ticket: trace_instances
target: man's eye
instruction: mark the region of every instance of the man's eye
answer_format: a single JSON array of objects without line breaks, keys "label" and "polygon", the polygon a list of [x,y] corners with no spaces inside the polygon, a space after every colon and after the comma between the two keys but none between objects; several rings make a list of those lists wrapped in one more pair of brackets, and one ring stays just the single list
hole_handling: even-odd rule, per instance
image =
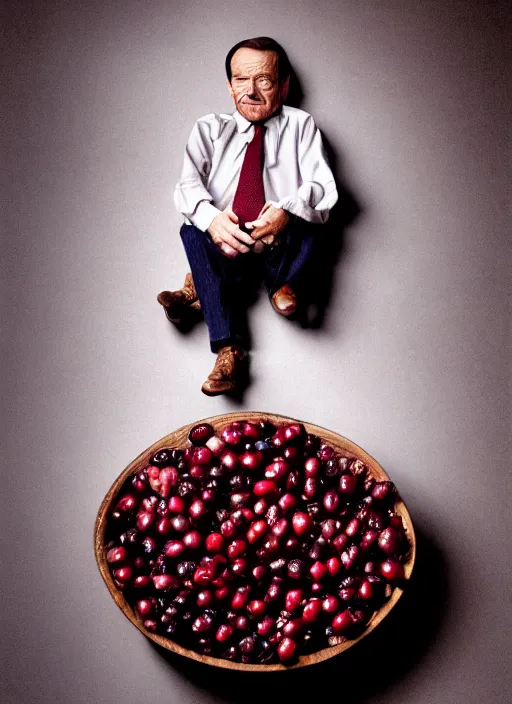
[{"label": "man's eye", "polygon": [[267,78],[263,78],[258,80],[258,85],[263,88],[267,88],[271,86],[271,81]]}]

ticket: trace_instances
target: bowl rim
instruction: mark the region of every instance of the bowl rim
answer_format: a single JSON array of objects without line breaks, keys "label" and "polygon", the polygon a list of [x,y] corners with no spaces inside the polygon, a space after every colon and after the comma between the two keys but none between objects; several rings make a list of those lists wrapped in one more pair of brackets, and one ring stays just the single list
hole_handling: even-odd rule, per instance
[{"label": "bowl rim", "polygon": [[[379,481],[390,480],[389,476],[377,461],[359,446],[341,434],[318,425],[279,414],[259,411],[245,410],[215,415],[186,424],[159,439],[133,459],[111,485],[98,510],[94,526],[93,543],[96,562],[101,575],[112,597],[123,613],[140,632],[165,649],[207,665],[240,671],[261,672],[286,671],[316,664],[336,656],[352,647],[373,631],[397,603],[405,588],[396,586],[389,598],[381,608],[375,612],[363,632],[353,639],[347,639],[338,645],[300,656],[294,665],[274,664],[247,664],[200,654],[158,634],[149,632],[138,619],[133,609],[113,581],[106,558],[104,540],[107,524],[107,513],[114,497],[119,491],[127,477],[148,464],[149,457],[160,449],[174,444],[184,447],[191,428],[198,424],[209,423],[218,431],[237,420],[257,421],[266,419],[277,424],[290,422],[302,424],[308,433],[318,435],[327,440],[338,451],[342,451],[362,460]],[[394,509],[403,519],[410,546],[407,560],[404,564],[405,584],[409,581],[414,567],[416,556],[416,538],[410,514],[400,495]]]}]

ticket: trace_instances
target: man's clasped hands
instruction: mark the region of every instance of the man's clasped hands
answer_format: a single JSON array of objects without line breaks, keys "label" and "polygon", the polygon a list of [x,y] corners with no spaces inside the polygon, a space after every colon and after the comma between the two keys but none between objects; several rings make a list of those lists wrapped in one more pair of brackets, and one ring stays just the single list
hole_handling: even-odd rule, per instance
[{"label": "man's clasped hands", "polygon": [[266,246],[272,246],[289,221],[289,214],[284,210],[267,203],[259,213],[258,219],[245,223],[245,229],[250,232],[244,232],[239,226],[239,217],[229,208],[216,215],[208,229],[211,239],[221,250],[226,257],[233,258],[240,254],[247,253],[251,250],[256,253],[261,253]]}]

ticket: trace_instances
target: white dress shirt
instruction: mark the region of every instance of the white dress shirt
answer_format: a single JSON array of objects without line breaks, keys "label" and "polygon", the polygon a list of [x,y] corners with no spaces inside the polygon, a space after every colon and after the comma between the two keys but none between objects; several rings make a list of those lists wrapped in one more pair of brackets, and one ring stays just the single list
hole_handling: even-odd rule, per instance
[{"label": "white dress shirt", "polygon": [[[263,183],[267,202],[311,223],[324,223],[338,196],[332,172],[328,164],[320,132],[309,113],[284,105],[279,113],[265,122]],[[177,208],[189,222],[205,232],[218,212],[232,206],[247,145],[253,138],[254,126],[237,111],[233,114],[208,114],[195,123],[186,147],[182,174],[175,188],[174,199]]]}]

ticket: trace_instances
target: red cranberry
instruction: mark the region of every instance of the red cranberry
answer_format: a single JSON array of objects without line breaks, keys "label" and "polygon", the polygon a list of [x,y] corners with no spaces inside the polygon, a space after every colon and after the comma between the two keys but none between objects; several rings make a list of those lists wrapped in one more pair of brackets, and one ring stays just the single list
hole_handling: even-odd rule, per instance
[{"label": "red cranberry", "polygon": [[246,469],[250,471],[256,470],[262,464],[263,460],[263,453],[259,451],[250,452],[246,451],[240,458],[240,464]]},{"label": "red cranberry", "polygon": [[385,481],[376,483],[372,491],[372,496],[374,499],[382,501],[388,498],[393,493],[394,489],[394,485],[389,481]]},{"label": "red cranberry", "polygon": [[171,496],[168,505],[170,513],[183,514],[185,510],[185,503],[180,497],[176,496]]},{"label": "red cranberry", "polygon": [[359,549],[356,545],[351,545],[346,551],[342,553],[341,558],[342,563],[347,570],[350,570],[353,566],[355,562],[359,555]]},{"label": "red cranberry", "polygon": [[275,493],[277,490],[277,485],[272,481],[267,479],[256,482],[253,488],[254,494],[259,497],[264,496]]},{"label": "red cranberry", "polygon": [[214,435],[214,429],[210,424],[205,423],[196,425],[190,430],[189,435],[189,440],[195,445],[204,445],[209,438]]},{"label": "red cranberry", "polygon": [[304,470],[306,477],[316,477],[320,470],[321,465],[319,460],[315,457],[309,457],[304,464]]},{"label": "red cranberry", "polygon": [[346,527],[345,532],[348,536],[352,537],[357,534],[357,533],[359,529],[359,523],[358,519],[354,518],[349,521],[349,522]]},{"label": "red cranberry", "polygon": [[245,574],[247,570],[247,560],[243,558],[238,558],[233,561],[231,568],[232,574],[237,576]]},{"label": "red cranberry", "polygon": [[310,499],[314,498],[317,492],[317,482],[316,478],[312,477],[307,477],[304,483],[303,495],[306,499]]},{"label": "red cranberry", "polygon": [[181,533],[185,533],[189,529],[190,525],[189,521],[186,517],[181,515],[177,515],[171,519],[171,523],[172,527],[176,532]]},{"label": "red cranberry", "polygon": [[153,576],[153,583],[156,590],[161,590],[166,591],[172,589],[176,589],[180,587],[180,583],[178,579],[173,575],[169,574],[162,574]]},{"label": "red cranberry", "polygon": [[170,521],[169,518],[165,517],[159,521],[157,522],[156,527],[157,532],[162,535],[165,535],[170,532],[172,526]]},{"label": "red cranberry", "polygon": [[220,461],[221,465],[225,467],[229,471],[233,472],[238,464],[238,456],[231,450],[227,449],[222,452],[220,456]]},{"label": "red cranberry", "polygon": [[372,583],[365,579],[361,584],[358,591],[358,596],[360,599],[365,601],[370,600],[374,597],[374,592],[373,588]]},{"label": "red cranberry", "polygon": [[123,547],[115,547],[107,552],[107,561],[112,564],[116,564],[124,561],[127,557],[127,550]]},{"label": "red cranberry", "polygon": [[243,540],[236,540],[229,544],[227,551],[229,558],[233,560],[241,555],[245,552],[246,548],[246,542]]},{"label": "red cranberry", "polygon": [[250,586],[244,586],[238,588],[233,597],[231,604],[231,608],[235,610],[240,610],[244,608],[248,602],[249,596],[251,590]]},{"label": "red cranberry", "polygon": [[219,533],[211,533],[206,539],[206,549],[210,552],[217,553],[221,551],[224,544],[224,540],[223,536]]},{"label": "red cranberry", "polygon": [[283,518],[277,520],[272,529],[273,534],[279,537],[285,535],[289,527],[289,523],[287,519]]},{"label": "red cranberry", "polygon": [[201,500],[197,499],[197,500],[193,501],[189,508],[189,512],[192,518],[196,520],[200,519],[205,515],[206,509],[204,504]]},{"label": "red cranberry", "polygon": [[265,602],[261,600],[253,600],[248,604],[247,609],[248,613],[254,618],[258,618],[262,617],[265,612],[266,608]]},{"label": "red cranberry", "polygon": [[303,591],[300,589],[294,589],[288,591],[285,597],[285,605],[286,611],[291,613],[297,609],[298,609],[303,599]]},{"label": "red cranberry", "polygon": [[381,563],[380,568],[380,572],[383,577],[390,581],[396,581],[400,580],[404,578],[404,571],[402,565],[395,560],[389,559]]},{"label": "red cranberry", "polygon": [[214,578],[214,566],[210,564],[198,566],[195,571],[193,577],[193,581],[197,584],[202,585],[206,585],[210,583]]},{"label": "red cranberry", "polygon": [[156,607],[156,601],[153,597],[146,599],[142,599],[137,602],[135,608],[139,615],[143,617],[152,614]]},{"label": "red cranberry", "polygon": [[212,603],[214,598],[212,592],[209,590],[201,590],[197,595],[196,602],[197,606],[202,607],[200,608],[205,608],[209,607]]},{"label": "red cranberry", "polygon": [[278,502],[281,509],[286,512],[291,509],[296,505],[297,501],[294,495],[290,493],[286,493],[281,496]]},{"label": "red cranberry", "polygon": [[342,533],[334,538],[333,543],[333,545],[338,552],[342,553],[345,548],[348,544],[349,540],[348,536],[346,534]]},{"label": "red cranberry", "polygon": [[185,547],[182,541],[176,540],[170,540],[165,544],[164,548],[164,552],[165,556],[171,558],[175,558],[179,556],[183,551]]},{"label": "red cranberry", "polygon": [[228,519],[221,524],[220,529],[222,536],[229,539],[229,538],[233,537],[236,531],[235,525],[232,519]]},{"label": "red cranberry", "polygon": [[275,625],[275,620],[270,616],[268,615],[263,617],[263,618],[257,625],[257,632],[261,637],[266,638],[272,634],[275,630],[276,626]]},{"label": "red cranberry", "polygon": [[274,480],[279,482],[281,480],[288,474],[289,470],[289,466],[287,462],[283,459],[275,459],[271,464],[266,467],[265,472],[265,477],[268,479]]},{"label": "red cranberry", "polygon": [[243,439],[243,434],[241,430],[237,430],[229,426],[222,431],[222,439],[226,444],[234,446],[238,445]]},{"label": "red cranberry", "polygon": [[315,581],[320,582],[325,575],[327,571],[327,566],[323,563],[317,560],[310,568],[311,575]]},{"label": "red cranberry", "polygon": [[322,605],[322,609],[327,613],[334,613],[338,610],[339,606],[339,599],[333,595],[329,595],[323,600]]},{"label": "red cranberry", "polygon": [[299,512],[294,513],[292,520],[292,526],[296,534],[300,536],[307,532],[309,530],[311,523],[311,519],[309,515],[303,512]]},{"label": "red cranberry", "polygon": [[186,548],[193,549],[197,549],[201,546],[202,542],[202,537],[198,530],[193,530],[187,533],[186,533],[183,539],[183,542]]},{"label": "red cranberry", "polygon": [[144,532],[148,530],[155,521],[155,513],[151,513],[146,511],[142,511],[137,514],[136,525],[137,529]]},{"label": "red cranberry", "polygon": [[116,505],[114,510],[124,513],[129,513],[133,512],[136,508],[138,503],[137,499],[131,494],[126,494],[120,499]]},{"label": "red cranberry", "polygon": [[336,575],[339,571],[341,567],[341,560],[337,557],[332,557],[327,560],[326,565],[328,573],[331,577]]},{"label": "red cranberry", "polygon": [[369,551],[374,544],[377,539],[378,535],[377,531],[369,530],[364,533],[361,539],[360,544],[360,548],[365,552]]},{"label": "red cranberry", "polygon": [[334,633],[338,634],[346,632],[353,624],[352,617],[351,619],[350,610],[346,609],[335,616],[332,622],[332,628]]},{"label": "red cranberry", "polygon": [[114,571],[114,576],[117,582],[118,582],[124,586],[132,579],[133,575],[133,569],[129,566],[120,567]]},{"label": "red cranberry", "polygon": [[339,499],[338,494],[334,491],[328,491],[324,496],[323,500],[323,504],[326,511],[330,513],[334,513],[337,509],[339,504]]},{"label": "red cranberry", "polygon": [[345,495],[349,495],[353,494],[357,486],[357,479],[354,475],[350,474],[342,474],[339,481],[339,493]]},{"label": "red cranberry", "polygon": [[319,617],[322,611],[322,601],[319,599],[311,599],[305,606],[303,612],[303,621],[307,624],[311,624],[315,622]]},{"label": "red cranberry", "polygon": [[203,613],[196,618],[192,625],[192,631],[198,633],[202,633],[207,632],[212,629],[213,623],[213,619],[211,615],[207,613]]},{"label": "red cranberry", "polygon": [[152,581],[150,577],[146,575],[140,575],[136,577],[135,578],[133,582],[133,587],[139,589],[147,589],[152,583]]},{"label": "red cranberry", "polygon": [[224,643],[232,637],[233,633],[233,626],[226,624],[222,624],[218,629],[216,633],[216,638],[218,642]]},{"label": "red cranberry", "polygon": [[253,568],[252,573],[254,577],[257,581],[259,581],[263,579],[267,573],[267,568],[262,565],[258,565]]},{"label": "red cranberry", "polygon": [[281,640],[278,646],[277,650],[280,660],[285,662],[290,660],[294,658],[296,652],[297,646],[294,640],[290,638],[286,637]]},{"label": "red cranberry", "polygon": [[400,532],[395,528],[390,526],[381,532],[379,536],[378,541],[379,548],[383,551],[388,554],[392,554],[397,552],[399,548],[400,544]]}]

